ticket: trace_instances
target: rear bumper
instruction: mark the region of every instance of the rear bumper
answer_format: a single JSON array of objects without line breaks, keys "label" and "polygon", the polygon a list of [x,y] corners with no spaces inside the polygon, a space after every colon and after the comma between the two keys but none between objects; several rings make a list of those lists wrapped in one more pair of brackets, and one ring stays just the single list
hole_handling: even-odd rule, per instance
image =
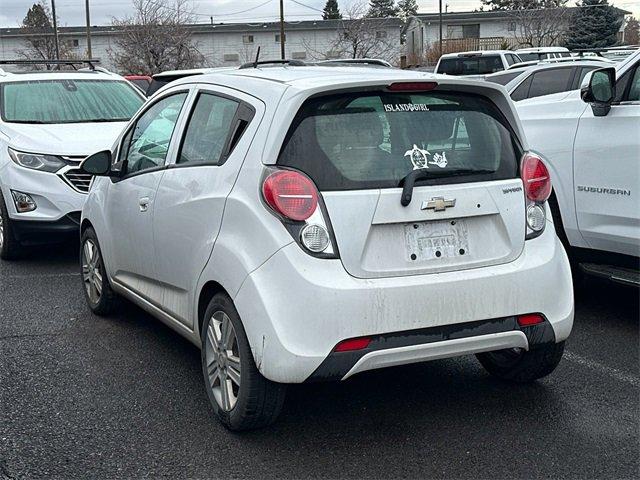
[{"label": "rear bumper", "polygon": [[[522,254],[518,259],[507,264],[446,273],[375,279],[360,279],[349,276],[339,260],[318,259],[305,254],[297,244],[291,244],[283,248],[247,277],[234,300],[244,324],[256,363],[263,375],[274,381],[286,383],[300,383],[308,379],[331,378],[344,378],[348,372],[318,373],[320,368],[339,342],[346,339],[367,336],[377,337],[389,348],[388,337],[406,336],[406,332],[420,332],[413,337],[419,339],[426,329],[465,325],[470,322],[503,321],[520,314],[539,312],[544,315],[553,333],[553,341],[558,342],[567,338],[572,328],[574,308],[571,275],[568,260],[550,222],[543,235],[527,242]],[[432,347],[414,349],[411,355],[395,351],[391,364],[408,363],[442,357],[444,348],[438,353]],[[446,345],[446,356],[469,354],[470,342],[457,342]],[[475,341],[474,348],[491,349],[490,338]],[[393,346],[399,348],[430,343],[423,338],[417,344]],[[507,336],[514,342],[522,341],[521,335]],[[443,337],[438,341],[448,341],[457,339]],[[531,340],[525,333],[528,349]],[[373,366],[376,360],[366,360]]]},{"label": "rear bumper", "polygon": [[553,329],[548,321],[533,326],[519,327],[516,316],[502,319],[497,319],[434,327],[424,329],[380,335],[373,337],[367,348],[354,351],[332,352],[306,381],[343,380],[357,373],[369,370],[412,363],[510,348],[534,349],[546,344],[555,343],[556,339]]}]

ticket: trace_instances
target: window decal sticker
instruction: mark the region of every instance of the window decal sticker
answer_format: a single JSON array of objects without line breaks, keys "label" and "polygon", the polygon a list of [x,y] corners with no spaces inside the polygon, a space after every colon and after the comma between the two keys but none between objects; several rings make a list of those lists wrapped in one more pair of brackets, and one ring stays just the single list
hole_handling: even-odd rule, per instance
[{"label": "window decal sticker", "polygon": [[445,168],[448,164],[448,161],[446,157],[446,152],[439,153],[435,153],[431,161],[430,162],[427,156],[432,154],[428,151],[424,149],[420,149],[415,143],[412,149],[406,151],[404,155],[405,157],[409,156],[413,166],[413,170],[429,168],[429,165],[435,165],[441,168]]},{"label": "window decal sticker", "polygon": [[385,112],[404,112],[425,111],[430,111],[429,106],[425,104],[384,104],[384,108]]},{"label": "window decal sticker", "polygon": [[427,155],[432,155],[427,150],[421,149],[415,144],[414,144],[412,149],[406,151],[404,155],[405,157],[409,156],[412,163],[414,167],[413,170],[428,168],[428,160]]},{"label": "window decal sticker", "polygon": [[433,159],[429,164],[435,165],[441,168],[445,168],[447,166],[448,162],[446,158],[446,152],[443,151],[442,154],[436,153],[433,155]]}]

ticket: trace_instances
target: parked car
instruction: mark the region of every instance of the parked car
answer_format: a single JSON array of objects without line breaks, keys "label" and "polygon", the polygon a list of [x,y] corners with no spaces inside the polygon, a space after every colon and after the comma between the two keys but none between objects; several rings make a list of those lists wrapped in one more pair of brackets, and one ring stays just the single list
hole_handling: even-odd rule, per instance
[{"label": "parked car", "polygon": [[129,81],[135,86],[140,89],[142,93],[146,95],[148,89],[152,82],[152,77],[147,75],[125,75],[124,78]]},{"label": "parked car", "polygon": [[512,103],[499,85],[392,69],[263,66],[188,77],[177,81],[152,98],[134,118],[111,150],[100,151],[83,162],[83,169],[97,176],[82,214],[82,278],[89,308],[101,316],[111,311],[117,294],[133,301],[200,347],[205,387],[218,418],[231,430],[254,428],[274,421],[282,405],[286,384],[341,379],[372,369],[474,353],[489,373],[506,380],[526,383],[551,373],[558,364],[573,323],[573,299],[569,262],[547,215],[551,182],[543,160],[529,150]]},{"label": "parked car", "polygon": [[555,63],[541,62],[533,66],[517,68],[486,76],[487,81],[504,85],[511,97],[515,102],[548,95],[559,94],[579,89],[582,81],[588,72],[603,67],[603,63],[595,60],[582,60],[569,62]]},{"label": "parked car", "polygon": [[145,94],[149,97],[168,84],[172,82],[186,77],[219,71],[238,68],[236,67],[218,67],[214,68],[203,68],[179,70],[166,71],[152,75],[151,83]]},{"label": "parked car", "polygon": [[435,73],[459,76],[475,77],[479,77],[507,69],[511,65],[522,62],[522,59],[518,55],[511,51],[505,50],[465,52],[446,54],[441,56],[435,68]]},{"label": "parked car", "polygon": [[[11,259],[20,255],[24,245],[55,241],[70,233],[77,235],[81,209],[93,178],[80,170],[80,162],[96,149],[104,149],[111,145],[128,121],[145,100],[138,90],[118,75],[93,68],[79,71],[43,71],[15,74],[0,70],[0,258]],[[16,63],[2,60],[2,64]]]},{"label": "parked car", "polygon": [[570,250],[576,268],[626,284],[640,285],[638,269],[640,253],[640,214],[638,195],[640,180],[640,51],[615,66],[591,71],[582,80],[581,90],[534,98],[516,103],[526,135],[531,145],[545,156],[554,179],[554,192],[550,203],[559,236]]},{"label": "parked car", "polygon": [[564,47],[533,47],[531,48],[524,48],[515,50],[515,53],[521,58],[523,62],[532,61],[537,61],[550,59],[567,58],[571,57],[570,51]]}]

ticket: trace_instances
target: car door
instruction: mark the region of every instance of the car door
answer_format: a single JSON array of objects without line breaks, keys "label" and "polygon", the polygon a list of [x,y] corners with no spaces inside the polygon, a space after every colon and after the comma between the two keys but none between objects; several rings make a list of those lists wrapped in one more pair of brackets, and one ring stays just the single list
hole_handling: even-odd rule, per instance
[{"label": "car door", "polygon": [[114,281],[147,299],[159,299],[159,293],[152,280],[155,276],[154,243],[152,226],[154,202],[157,189],[163,174],[168,153],[171,149],[173,132],[188,93],[187,90],[169,93],[151,104],[141,113],[123,137],[118,154],[118,162],[114,167],[122,171],[121,176],[115,179],[109,188],[106,200],[106,221],[111,233],[112,245],[111,249],[112,255],[111,262]]},{"label": "car door", "polygon": [[592,248],[637,256],[640,254],[638,243],[640,236],[640,173],[640,68],[637,64],[620,77],[617,83],[617,99],[606,116],[594,116],[592,108],[586,108],[580,119],[575,141],[574,160],[575,203],[579,229],[587,242]]},{"label": "car door", "polygon": [[200,275],[208,260],[221,226],[226,199],[232,189],[264,109],[263,104],[254,98],[224,87],[201,87],[196,94],[181,136],[180,144],[174,159],[161,180],[156,197],[154,216],[154,233],[157,263],[157,280],[163,291],[162,308],[175,319],[192,328],[192,309],[195,288]]}]

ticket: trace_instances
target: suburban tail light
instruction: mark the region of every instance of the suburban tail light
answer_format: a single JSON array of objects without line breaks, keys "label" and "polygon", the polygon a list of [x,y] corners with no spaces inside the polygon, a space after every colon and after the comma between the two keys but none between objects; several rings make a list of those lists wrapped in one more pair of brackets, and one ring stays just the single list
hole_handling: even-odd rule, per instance
[{"label": "suburban tail light", "polygon": [[286,170],[280,170],[269,175],[264,181],[262,190],[264,198],[268,205],[279,214],[288,219],[295,221],[303,221],[308,219],[316,210],[318,203],[318,194],[314,184],[306,177],[298,172]]},{"label": "suburban tail light", "polygon": [[552,188],[549,172],[541,157],[536,154],[528,151],[523,157],[521,164],[521,174],[525,192],[527,199],[536,202],[545,202],[550,196]]},{"label": "suburban tail light", "polygon": [[398,82],[390,84],[387,88],[387,90],[392,91],[429,91],[434,89],[439,85],[435,82]]},{"label": "suburban tail light", "polygon": [[538,324],[543,323],[545,319],[541,314],[537,313],[527,314],[518,316],[518,323],[520,327],[532,326]]},{"label": "suburban tail light", "polygon": [[360,338],[356,338],[345,340],[337,344],[335,348],[334,347],[334,352],[342,352],[360,350],[368,347],[371,341],[371,339],[367,337],[362,337]]},{"label": "suburban tail light", "polygon": [[323,211],[322,199],[313,181],[299,171],[279,169],[268,166],[262,186],[262,194],[265,202],[280,218],[284,226],[298,244],[310,255],[321,258],[338,258],[336,243],[326,215]]}]

